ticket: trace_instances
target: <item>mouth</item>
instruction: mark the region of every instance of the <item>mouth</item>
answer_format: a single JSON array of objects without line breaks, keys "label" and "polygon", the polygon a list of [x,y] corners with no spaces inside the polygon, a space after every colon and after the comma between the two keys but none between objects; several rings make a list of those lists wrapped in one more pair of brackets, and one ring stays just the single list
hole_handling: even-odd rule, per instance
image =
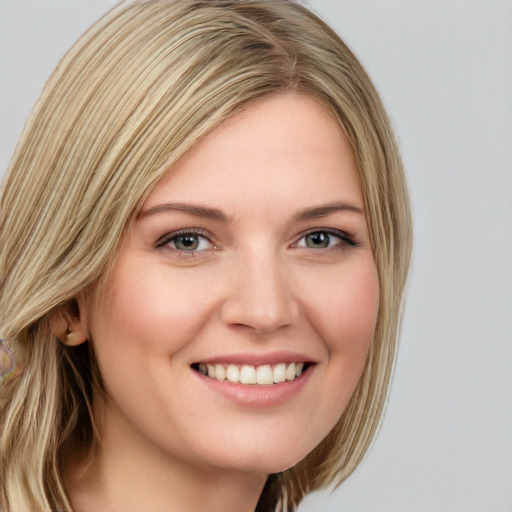
[{"label": "mouth", "polygon": [[191,365],[192,369],[206,377],[220,381],[225,381],[247,385],[274,385],[294,380],[301,376],[311,365],[311,363],[298,362],[256,365],[244,364],[240,365],[236,364],[219,363],[215,364],[200,362]]}]

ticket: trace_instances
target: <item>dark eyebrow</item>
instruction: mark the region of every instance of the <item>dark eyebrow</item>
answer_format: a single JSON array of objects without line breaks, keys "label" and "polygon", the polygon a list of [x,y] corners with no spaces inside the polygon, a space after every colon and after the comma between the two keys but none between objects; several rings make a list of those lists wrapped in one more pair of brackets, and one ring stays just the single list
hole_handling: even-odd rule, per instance
[{"label": "dark eyebrow", "polygon": [[359,214],[363,214],[363,210],[359,207],[354,205],[349,204],[340,202],[336,202],[328,204],[310,208],[306,208],[298,212],[293,218],[294,222],[306,220],[310,219],[321,218],[340,211],[347,211],[354,212]]},{"label": "dark eyebrow", "polygon": [[199,217],[207,218],[224,222],[229,220],[225,213],[218,209],[198,204],[184,203],[166,203],[164,204],[160,204],[142,211],[138,214],[137,219],[143,218],[147,216],[169,211],[180,211]]}]

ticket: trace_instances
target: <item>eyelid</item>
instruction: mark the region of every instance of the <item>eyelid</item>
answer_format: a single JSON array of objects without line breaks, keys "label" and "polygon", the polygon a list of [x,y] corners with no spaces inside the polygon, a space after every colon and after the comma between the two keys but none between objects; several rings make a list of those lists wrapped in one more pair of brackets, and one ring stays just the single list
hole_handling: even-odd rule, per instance
[{"label": "eyelid", "polygon": [[[163,248],[169,244],[173,239],[181,235],[188,235],[199,236],[205,238],[211,245],[211,249],[217,249],[219,248],[210,233],[202,229],[198,228],[185,228],[172,231],[167,233],[162,236],[156,241],[155,246],[157,248]],[[179,252],[188,252],[176,248],[170,249]],[[203,250],[198,250],[194,251],[190,251],[190,253],[196,252],[200,252]]]},{"label": "eyelid", "polygon": [[[300,234],[291,245],[294,247],[298,247],[298,243],[307,236],[314,233],[325,233],[329,235],[332,235],[340,239],[341,243],[342,244],[354,247],[358,247],[360,245],[353,236],[346,232],[346,231],[334,228],[323,228],[312,228]],[[332,248],[316,249],[314,249],[318,251],[325,250],[329,250],[334,248]]]}]

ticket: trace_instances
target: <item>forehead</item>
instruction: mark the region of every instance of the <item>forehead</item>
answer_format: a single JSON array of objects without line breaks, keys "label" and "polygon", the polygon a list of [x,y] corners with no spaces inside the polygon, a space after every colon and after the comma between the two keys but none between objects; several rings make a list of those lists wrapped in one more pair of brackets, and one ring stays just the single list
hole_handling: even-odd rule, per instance
[{"label": "forehead", "polygon": [[164,177],[149,195],[143,209],[147,209],[168,201],[190,201],[208,204],[213,201],[218,206],[229,204],[245,207],[252,198],[259,206],[273,201],[287,201],[315,202],[318,195],[322,196],[322,201],[349,201],[361,203],[361,193],[356,166],[350,145],[340,125],[326,107],[310,97],[293,93],[259,100],[223,124],[201,142],[172,169]]}]

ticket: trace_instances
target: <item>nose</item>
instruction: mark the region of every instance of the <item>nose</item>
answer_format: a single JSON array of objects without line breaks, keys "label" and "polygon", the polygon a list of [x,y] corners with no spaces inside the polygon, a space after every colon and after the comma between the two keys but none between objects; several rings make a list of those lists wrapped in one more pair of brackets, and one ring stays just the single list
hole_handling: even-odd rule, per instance
[{"label": "nose", "polygon": [[294,293],[290,273],[282,262],[276,257],[260,256],[256,258],[246,258],[241,261],[232,277],[231,292],[222,305],[221,316],[224,323],[228,325],[245,326],[258,334],[265,335],[272,334],[280,329],[293,324],[299,318],[299,306]]}]

